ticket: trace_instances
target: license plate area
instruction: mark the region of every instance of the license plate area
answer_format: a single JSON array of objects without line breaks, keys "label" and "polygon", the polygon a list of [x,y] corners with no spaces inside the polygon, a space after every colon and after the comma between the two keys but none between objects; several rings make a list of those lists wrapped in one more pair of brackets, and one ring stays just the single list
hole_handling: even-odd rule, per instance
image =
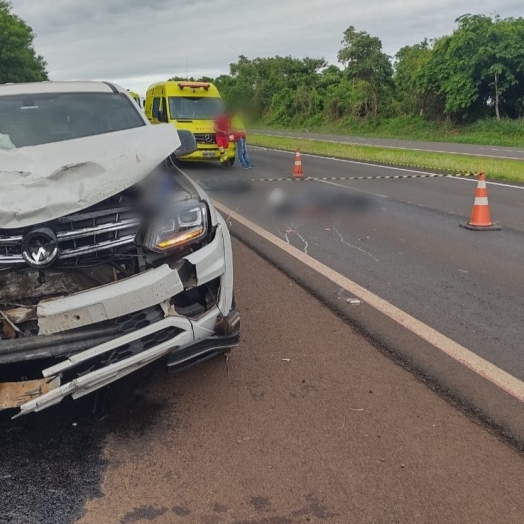
[{"label": "license plate area", "polygon": [[215,158],[216,154],[214,151],[204,151],[203,153],[203,157],[206,158]]}]

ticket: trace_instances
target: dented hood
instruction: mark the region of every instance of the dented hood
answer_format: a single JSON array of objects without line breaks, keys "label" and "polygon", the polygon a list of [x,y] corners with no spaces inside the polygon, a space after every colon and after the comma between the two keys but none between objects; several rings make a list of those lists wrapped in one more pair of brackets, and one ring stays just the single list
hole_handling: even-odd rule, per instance
[{"label": "dented hood", "polygon": [[8,150],[0,150],[0,228],[10,229],[29,226],[56,219],[62,216],[80,211],[116,194],[141,181],[159,164],[180,146],[180,141],[176,128],[171,125],[147,125],[142,127],[123,131],[42,145]]}]

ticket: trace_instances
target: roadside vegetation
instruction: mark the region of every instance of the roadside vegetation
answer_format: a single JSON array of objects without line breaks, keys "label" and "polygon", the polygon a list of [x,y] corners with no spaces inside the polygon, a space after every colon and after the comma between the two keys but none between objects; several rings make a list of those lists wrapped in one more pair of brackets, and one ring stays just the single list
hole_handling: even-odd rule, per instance
[{"label": "roadside vegetation", "polygon": [[419,141],[456,143],[480,145],[489,145],[501,147],[524,147],[524,119],[511,120],[506,118],[499,120],[487,118],[470,124],[457,125],[450,121],[438,122],[431,122],[420,117],[401,116],[403,117],[386,118],[375,121],[363,121],[350,118],[333,122],[315,119],[307,120],[300,124],[294,123],[288,126],[269,124],[263,120],[251,123],[251,128],[263,131],[279,130],[329,134],[333,135],[396,139]]},{"label": "roadside vegetation", "polygon": [[253,134],[250,137],[250,143],[257,146],[282,150],[293,151],[298,148],[303,153],[314,154],[324,156],[413,167],[415,169],[428,169],[450,174],[461,173],[484,172],[488,179],[495,179],[520,183],[524,183],[524,161],[495,158],[477,157],[463,155],[406,150],[388,149],[377,147],[324,142],[307,139],[300,139]]},{"label": "roadside vegetation", "polygon": [[0,0],[0,84],[9,83],[30,82],[47,80],[48,76],[46,68],[47,64],[42,56],[38,55],[33,47],[34,35],[32,28],[12,12],[10,3],[4,0]]},{"label": "roadside vegetation", "polygon": [[[242,55],[229,69],[229,73],[215,78],[197,79],[215,82],[230,107],[243,110],[254,128],[281,129],[349,135],[520,147],[524,147],[524,18],[502,18],[498,16],[464,15],[458,19],[452,34],[402,47],[392,58],[385,53],[380,38],[351,26],[344,32],[338,56],[338,64],[330,64],[322,57],[295,58],[290,56],[251,59]],[[47,63],[34,49],[34,34],[32,28],[12,12],[11,2],[0,0],[0,83],[48,80]]]},{"label": "roadside vegetation", "polygon": [[384,53],[381,39],[350,26],[344,33],[337,64],[329,64],[321,57],[294,58],[290,56],[252,59],[242,56],[230,68],[229,74],[201,80],[214,81],[230,106],[244,108],[255,127],[316,131],[340,134],[524,147],[524,18],[501,18],[497,16],[465,15],[458,19],[452,34],[402,47],[393,58]]}]

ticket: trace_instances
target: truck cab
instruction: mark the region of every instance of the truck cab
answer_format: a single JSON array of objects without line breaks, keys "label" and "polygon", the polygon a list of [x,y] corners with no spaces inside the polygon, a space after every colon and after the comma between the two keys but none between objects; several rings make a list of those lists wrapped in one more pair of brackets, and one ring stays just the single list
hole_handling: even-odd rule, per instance
[{"label": "truck cab", "polygon": [[137,104],[140,107],[142,107],[142,100],[139,94],[135,92],[128,90],[129,94]]},{"label": "truck cab", "polygon": [[[176,81],[168,81],[151,85],[146,93],[145,110],[146,116],[152,124],[169,123],[176,125],[177,129],[191,131],[195,137],[198,149],[192,154],[178,158],[182,161],[220,160],[220,155],[216,140],[214,129],[214,120],[224,109],[224,104],[217,88],[212,83],[204,82]],[[235,159],[235,144],[231,140],[228,150],[228,158],[231,166]]]}]

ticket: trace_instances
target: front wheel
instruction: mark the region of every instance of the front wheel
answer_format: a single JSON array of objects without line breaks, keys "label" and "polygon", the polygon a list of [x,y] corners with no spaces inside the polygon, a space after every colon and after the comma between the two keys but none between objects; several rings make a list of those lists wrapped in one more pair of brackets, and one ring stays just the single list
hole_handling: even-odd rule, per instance
[{"label": "front wheel", "polygon": [[236,157],[233,157],[228,159],[230,167],[234,167],[233,166],[235,163]]}]

